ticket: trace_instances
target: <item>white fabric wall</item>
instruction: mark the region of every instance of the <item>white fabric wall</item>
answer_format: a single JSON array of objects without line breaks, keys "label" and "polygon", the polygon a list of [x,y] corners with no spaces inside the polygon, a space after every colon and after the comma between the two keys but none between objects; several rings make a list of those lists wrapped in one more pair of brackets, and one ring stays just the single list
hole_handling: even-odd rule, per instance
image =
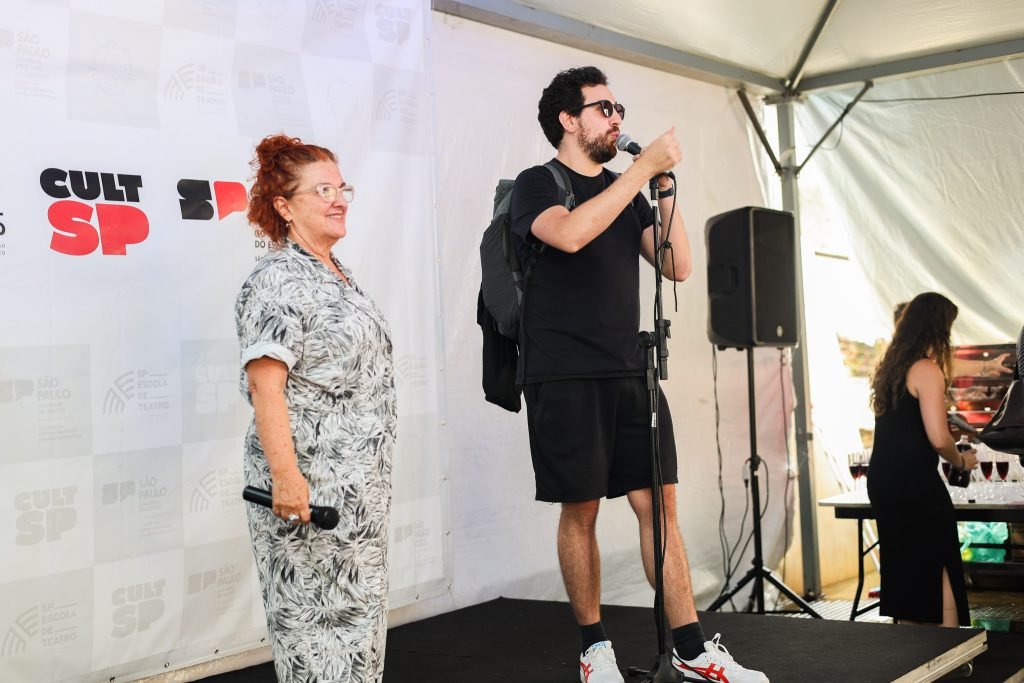
[{"label": "white fabric wall", "polygon": [[[842,490],[853,484],[846,470],[847,454],[864,447],[857,427],[872,429],[874,419],[868,404],[868,379],[851,376],[842,361],[837,335],[869,344],[891,337],[893,305],[928,290],[940,291],[957,303],[961,311],[953,330],[955,343],[1005,343],[1015,339],[1024,316],[1016,280],[1021,261],[1022,205],[1020,189],[1024,181],[1024,128],[1019,95],[946,100],[882,103],[871,100],[954,96],[987,92],[1020,91],[1024,75],[1024,61],[1019,60],[877,83],[809,161],[800,177],[807,327],[819,498]],[[850,524],[823,512],[819,517],[819,542],[822,582],[827,584],[847,577],[856,566]],[[797,110],[800,163],[860,88],[810,95]]]},{"label": "white fabric wall", "polygon": [[[706,337],[706,290],[703,227],[708,216],[743,205],[763,205],[742,109],[733,92],[434,12],[433,40],[437,166],[437,218],[441,240],[442,309],[444,313],[454,581],[450,596],[395,612],[392,624],[501,596],[565,600],[554,549],[558,506],[535,502],[525,414],[512,414],[484,402],[480,382],[480,332],[474,317],[479,278],[478,243],[491,212],[494,183],[555,155],[536,122],[536,105],[542,89],[563,68],[594,63],[606,71],[614,94],[628,108],[624,129],[642,143],[675,124],[685,159],[677,169],[679,200],[694,254],[694,277],[679,286],[679,313],[672,312],[671,287],[665,289],[667,315],[672,321],[668,381],[662,385],[671,403],[680,458],[680,521],[688,548],[699,606],[705,606],[721,587],[722,573],[718,536],[719,503],[710,345]],[[787,365],[780,384],[778,351],[756,351],[760,449],[770,473],[771,498],[764,522],[766,558],[775,563],[783,554],[783,492],[786,473],[781,386],[785,386],[787,417],[793,407]],[[741,469],[749,452],[745,358],[734,350],[720,354],[719,392],[726,501],[726,530],[735,540],[744,503]],[[640,567],[635,520],[624,498],[605,504],[599,522],[605,602],[650,605],[651,597]],[[653,276],[642,270],[643,322],[649,327]],[[629,161],[620,157],[611,166],[621,170]],[[749,553],[740,564],[739,576],[748,569]]]},{"label": "white fabric wall", "polygon": [[[432,131],[428,55],[429,8],[421,1],[280,3],[191,0],[98,3],[68,0],[46,3],[5,1],[0,24],[0,98],[3,102],[4,162],[0,167],[0,510],[0,680],[126,680],[260,646],[265,625],[240,494],[242,437],[251,412],[239,393],[233,302],[238,288],[266,247],[246,225],[244,196],[255,142],[279,130],[335,149],[345,178],[357,187],[347,235],[335,251],[382,308],[393,329],[400,422],[391,535],[392,603],[395,607],[441,592],[451,582],[444,533],[449,498],[443,479],[446,456],[440,434],[439,318],[434,253]],[[134,199],[114,188],[102,197],[55,198],[45,193],[39,178],[46,168],[141,176],[142,185]],[[178,204],[181,179],[216,192],[208,220],[185,220]],[[55,217],[62,207],[83,212],[75,223]],[[129,236],[120,256],[114,253],[118,233]]]},{"label": "white fabric wall", "polygon": [[[827,287],[830,308],[846,311],[835,327],[846,336],[870,342],[891,335],[893,305],[926,290],[940,291],[961,307],[954,329],[955,343],[1004,343],[1015,339],[1024,316],[1018,281],[1022,256],[1021,235],[1024,230],[1024,120],[1021,94],[935,101],[872,103],[878,99],[937,97],[1023,90],[1024,60],[1014,60],[877,84],[813,158],[801,178],[803,225],[808,237],[831,252],[850,256],[849,264],[836,263],[829,269],[831,282],[842,281],[843,287]],[[798,110],[801,133],[808,145],[817,141],[857,89],[811,96]]]}]

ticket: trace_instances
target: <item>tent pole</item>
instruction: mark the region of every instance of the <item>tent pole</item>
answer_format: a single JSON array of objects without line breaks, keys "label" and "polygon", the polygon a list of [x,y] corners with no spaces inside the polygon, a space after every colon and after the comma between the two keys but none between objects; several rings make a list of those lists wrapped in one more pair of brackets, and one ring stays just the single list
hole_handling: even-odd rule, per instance
[{"label": "tent pole", "polygon": [[793,69],[785,83],[785,89],[788,94],[796,93],[799,89],[800,82],[803,76],[807,60],[828,24],[834,15],[840,0],[830,0],[820,16]]},{"label": "tent pole", "polygon": [[873,85],[873,81],[866,81],[854,99],[848,103],[841,114],[826,131],[808,154],[804,161],[795,168],[794,175],[798,176],[804,167],[832,132],[845,118],[852,110],[860,100]]},{"label": "tent pole", "polygon": [[810,391],[808,379],[807,342],[802,262],[800,208],[797,173],[799,166],[796,156],[795,109],[796,99],[786,98],[777,104],[779,142],[782,167],[781,181],[783,209],[793,214],[796,236],[796,286],[799,344],[792,350],[793,383],[795,403],[795,434],[798,474],[804,595],[808,600],[821,596],[821,583],[817,523],[815,509],[817,504],[813,455],[813,433],[810,411]]},{"label": "tent pole", "polygon": [[764,150],[769,157],[777,175],[782,176],[783,169],[774,152],[761,125],[759,120],[753,110],[745,91],[741,88],[736,92],[742,104],[750,122],[754,129],[761,143]]}]

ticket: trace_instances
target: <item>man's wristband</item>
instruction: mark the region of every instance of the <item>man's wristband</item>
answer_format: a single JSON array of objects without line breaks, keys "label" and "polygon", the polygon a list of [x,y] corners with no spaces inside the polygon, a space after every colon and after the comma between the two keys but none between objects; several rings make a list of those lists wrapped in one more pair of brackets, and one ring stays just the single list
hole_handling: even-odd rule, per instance
[{"label": "man's wristband", "polygon": [[658,192],[659,199],[662,199],[672,197],[674,194],[675,190],[674,186],[666,190],[659,189]]}]

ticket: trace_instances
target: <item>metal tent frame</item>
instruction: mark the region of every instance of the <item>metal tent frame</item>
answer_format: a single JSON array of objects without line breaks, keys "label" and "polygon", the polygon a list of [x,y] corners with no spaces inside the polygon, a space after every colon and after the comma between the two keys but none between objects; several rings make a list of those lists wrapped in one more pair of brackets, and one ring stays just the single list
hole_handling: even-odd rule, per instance
[{"label": "metal tent frame", "polygon": [[[789,76],[781,79],[751,69],[662,45],[508,0],[432,0],[433,10],[534,37],[694,79],[736,89],[751,122],[781,181],[783,209],[794,214],[797,244],[801,244],[801,232],[798,175],[822,143],[877,80],[897,78],[1024,56],[1024,37],[957,49],[942,49],[926,55],[805,76],[807,61],[833,18],[841,0],[827,0]],[[793,351],[793,372],[795,403],[795,435],[798,469],[804,589],[810,598],[821,594],[815,500],[813,434],[810,414],[805,322],[800,314],[799,344]],[[864,85],[801,163],[796,159],[796,105],[803,93],[844,88],[859,83]],[[774,153],[747,98],[749,93],[765,98],[765,103],[777,107],[779,154]],[[797,310],[804,312],[804,294],[801,253],[797,249]]]}]

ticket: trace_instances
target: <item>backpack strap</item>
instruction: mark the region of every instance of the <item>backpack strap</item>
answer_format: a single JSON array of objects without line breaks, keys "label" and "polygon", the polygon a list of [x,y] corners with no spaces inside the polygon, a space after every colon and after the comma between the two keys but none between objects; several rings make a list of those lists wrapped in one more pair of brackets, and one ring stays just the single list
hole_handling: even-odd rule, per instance
[{"label": "backpack strap", "polygon": [[[517,382],[525,378],[526,366],[526,357],[525,334],[523,321],[525,306],[526,283],[539,256],[548,246],[544,243],[536,239],[531,242],[531,250],[529,258],[523,269],[522,287],[518,347],[520,351],[516,374]],[[571,211],[576,206],[576,201],[569,175],[561,165],[552,160],[543,165],[552,175],[557,185],[559,200],[567,210]]]},{"label": "backpack strap", "polygon": [[[575,195],[572,188],[571,181],[563,166],[552,160],[543,165],[552,174],[557,186],[559,199],[565,208],[571,211],[576,205]],[[531,253],[523,271],[523,281],[528,278],[539,255],[546,249],[547,245],[539,240],[535,240],[531,243]]]},{"label": "backpack strap", "polygon": [[553,160],[543,164],[552,174],[555,180],[559,190],[559,198],[561,203],[570,211],[575,207],[576,202],[570,179],[563,166]]}]

